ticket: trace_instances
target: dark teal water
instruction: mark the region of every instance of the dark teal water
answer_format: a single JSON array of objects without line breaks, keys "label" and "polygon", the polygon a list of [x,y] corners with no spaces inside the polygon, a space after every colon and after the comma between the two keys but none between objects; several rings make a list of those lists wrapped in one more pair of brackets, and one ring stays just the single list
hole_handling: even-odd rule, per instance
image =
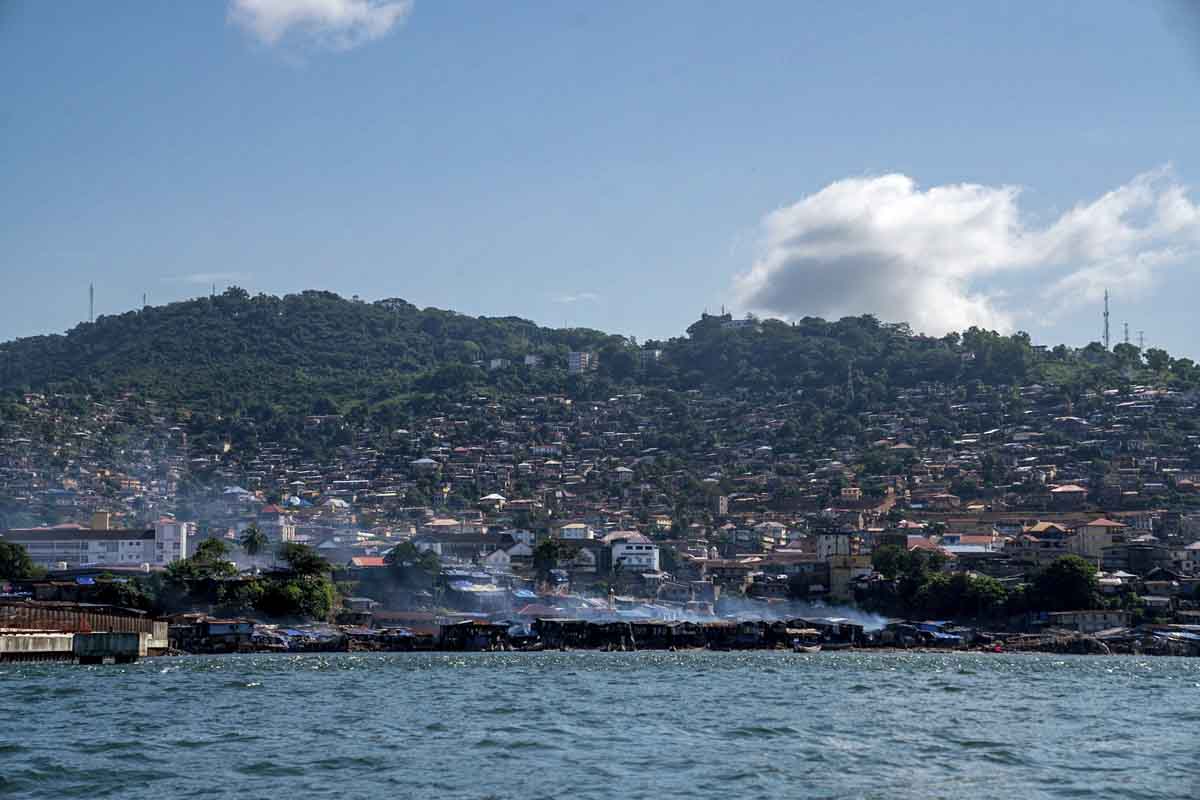
[{"label": "dark teal water", "polygon": [[445,654],[201,657],[149,660],[133,666],[0,665],[0,797],[235,798],[591,798],[600,799],[865,797],[872,798],[1198,798],[1200,789],[1200,660],[891,653],[667,653]]}]

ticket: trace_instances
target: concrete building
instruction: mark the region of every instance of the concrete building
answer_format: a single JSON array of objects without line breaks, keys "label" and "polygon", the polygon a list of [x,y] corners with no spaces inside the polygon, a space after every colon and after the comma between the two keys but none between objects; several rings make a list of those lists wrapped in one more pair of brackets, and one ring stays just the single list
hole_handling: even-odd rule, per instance
[{"label": "concrete building", "polygon": [[179,522],[168,519],[158,521],[155,526],[155,564],[164,565],[188,556],[188,542],[195,537],[195,523],[189,522]]},{"label": "concrete building", "polygon": [[159,522],[153,529],[101,529],[70,526],[38,529],[10,530],[0,534],[0,539],[23,546],[34,563],[46,569],[75,568],[88,565],[135,566],[146,564],[153,566],[164,566],[184,556],[193,523]]},{"label": "concrete building", "polygon": [[1069,545],[1070,551],[1075,554],[1085,558],[1099,566],[1105,550],[1114,546],[1124,535],[1127,525],[1104,518],[1098,518],[1074,529]]},{"label": "concrete building", "polygon": [[634,531],[619,531],[604,537],[603,541],[610,546],[612,563],[615,568],[618,564],[623,570],[638,572],[660,572],[660,556],[658,546],[645,536]]},{"label": "concrete building", "polygon": [[583,523],[569,523],[560,527],[558,533],[560,539],[577,541],[590,540],[595,539],[595,533],[592,527]]},{"label": "concrete building", "polygon": [[572,374],[579,374],[594,370],[598,365],[598,359],[596,353],[585,351],[572,351],[568,353],[568,372]]}]

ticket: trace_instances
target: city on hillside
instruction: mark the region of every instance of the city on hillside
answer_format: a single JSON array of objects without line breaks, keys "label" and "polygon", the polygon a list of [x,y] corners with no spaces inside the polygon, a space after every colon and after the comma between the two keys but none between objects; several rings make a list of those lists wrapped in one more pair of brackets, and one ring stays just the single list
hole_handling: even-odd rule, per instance
[{"label": "city on hillside", "polygon": [[[61,602],[110,602],[175,619],[192,632],[203,619],[240,619],[243,633],[280,646],[279,618],[314,624],[300,639],[344,638],[345,629],[436,633],[465,621],[526,625],[561,618],[688,621],[744,618],[822,620],[898,629],[900,640],[970,642],[979,630],[1045,639],[1046,631],[1104,635],[1102,645],[1190,650],[1200,618],[1200,432],[1194,423],[1197,394],[1127,344],[1106,356],[1135,360],[1139,372],[1116,370],[1113,385],[992,384],[961,380],[867,389],[872,377],[847,368],[845,386],[815,390],[776,386],[675,388],[637,379],[673,352],[635,348],[634,371],[621,385],[602,378],[600,351],[569,351],[562,357],[492,358],[466,365],[487,377],[533,369],[571,380],[571,391],[537,394],[468,387],[410,401],[398,418],[316,399],[309,414],[256,419],[253,413],[214,415],[126,390],[110,397],[31,391],[14,393],[3,407],[0,468],[1,542],[27,553],[28,574],[9,574],[8,597]],[[760,322],[708,316],[690,336],[763,339]],[[965,367],[981,355],[959,347],[954,356]]]}]

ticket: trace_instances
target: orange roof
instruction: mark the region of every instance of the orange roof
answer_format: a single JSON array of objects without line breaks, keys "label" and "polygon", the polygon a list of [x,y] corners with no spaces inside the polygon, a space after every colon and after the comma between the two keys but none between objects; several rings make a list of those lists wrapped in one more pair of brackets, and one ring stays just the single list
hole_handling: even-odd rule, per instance
[{"label": "orange roof", "polygon": [[386,566],[386,562],[383,556],[356,556],[351,559],[353,565],[357,567],[382,567]]},{"label": "orange roof", "polygon": [[1098,519],[1087,523],[1087,527],[1117,527],[1122,528],[1127,527],[1126,525],[1121,523],[1104,518],[1100,518]]}]

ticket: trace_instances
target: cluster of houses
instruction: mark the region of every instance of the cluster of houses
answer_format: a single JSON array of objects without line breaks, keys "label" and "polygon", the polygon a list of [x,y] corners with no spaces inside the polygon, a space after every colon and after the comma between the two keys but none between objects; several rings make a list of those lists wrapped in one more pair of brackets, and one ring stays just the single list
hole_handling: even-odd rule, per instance
[{"label": "cluster of houses", "polygon": [[274,547],[248,553],[238,544],[252,525],[272,543],[308,543],[350,579],[368,580],[401,542],[437,555],[445,573],[440,585],[460,608],[482,608],[499,596],[513,606],[524,592],[630,597],[678,608],[736,597],[850,602],[877,579],[871,556],[881,545],[940,551],[953,569],[1018,583],[1064,554],[1080,555],[1097,566],[1104,592],[1134,592],[1167,613],[1190,611],[1200,573],[1200,434],[1192,431],[1195,397],[1155,387],[1094,392],[1075,405],[1055,388],[1035,385],[986,392],[926,385],[904,391],[886,408],[861,412],[848,427],[807,437],[803,396],[647,391],[588,401],[553,395],[450,401],[397,427],[331,414],[304,417],[302,435],[323,447],[233,435],[199,445],[189,439],[188,419],[129,394],[107,404],[79,398],[26,395],[20,415],[7,415],[0,430],[0,488],[7,510],[2,538],[23,544],[37,563],[54,570],[106,565],[159,569],[211,538],[222,539],[243,570],[269,569],[277,558]]}]

